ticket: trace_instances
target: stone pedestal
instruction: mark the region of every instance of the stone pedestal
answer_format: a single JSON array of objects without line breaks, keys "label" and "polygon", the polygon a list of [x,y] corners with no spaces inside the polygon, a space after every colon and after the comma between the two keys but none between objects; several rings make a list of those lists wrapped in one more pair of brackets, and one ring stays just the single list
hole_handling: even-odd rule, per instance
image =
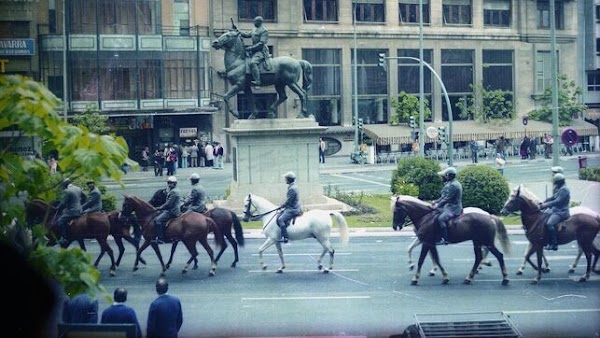
[{"label": "stone pedestal", "polygon": [[232,137],[232,154],[233,174],[229,197],[221,206],[242,212],[245,197],[250,193],[263,197],[276,204],[280,204],[285,200],[287,188],[283,175],[289,171],[293,171],[297,177],[296,181],[300,191],[301,201],[305,209],[321,208],[329,203],[329,199],[323,195],[323,188],[320,182],[318,154],[319,136],[328,127],[321,127],[311,118],[304,119],[278,119],[236,120],[231,127],[223,130]]}]

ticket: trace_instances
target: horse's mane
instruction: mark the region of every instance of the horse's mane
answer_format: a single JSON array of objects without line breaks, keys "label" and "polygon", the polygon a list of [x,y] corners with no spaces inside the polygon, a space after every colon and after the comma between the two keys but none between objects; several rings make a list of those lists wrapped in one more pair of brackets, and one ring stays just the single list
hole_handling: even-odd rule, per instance
[{"label": "horse's mane", "polygon": [[542,202],[537,196],[523,185],[520,185],[520,186],[514,189],[513,192],[512,196],[516,195],[517,191],[520,190],[520,195],[529,200],[534,204],[538,204]]},{"label": "horse's mane", "polygon": [[399,198],[400,200],[416,204],[422,206],[427,207],[431,206],[431,203],[422,200],[416,197],[408,195],[399,195],[391,197],[392,209],[395,207],[396,199]]},{"label": "horse's mane", "polygon": [[276,205],[275,204],[260,196],[253,194],[251,194],[251,198],[262,204],[272,205]]}]

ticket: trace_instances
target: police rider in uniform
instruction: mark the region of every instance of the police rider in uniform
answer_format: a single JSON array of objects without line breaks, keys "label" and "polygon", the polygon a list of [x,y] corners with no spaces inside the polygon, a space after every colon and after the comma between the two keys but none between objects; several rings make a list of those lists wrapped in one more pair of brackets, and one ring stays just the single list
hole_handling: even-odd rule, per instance
[{"label": "police rider in uniform", "polygon": [[169,219],[175,218],[181,215],[181,197],[179,189],[177,187],[177,178],[174,176],[169,176],[167,180],[167,194],[165,203],[156,209],[162,212],[155,218],[155,237],[154,242],[159,244],[164,243],[164,228]]},{"label": "police rider in uniform", "polygon": [[299,191],[298,187],[295,182],[296,176],[293,172],[289,172],[284,175],[284,177],[288,186],[287,191],[286,201],[281,205],[280,209],[283,209],[277,220],[277,223],[281,230],[281,239],[278,241],[286,243],[288,242],[287,230],[290,220],[302,213],[302,207],[300,202]]},{"label": "police rider in uniform", "polygon": [[433,208],[441,210],[441,212],[437,218],[437,222],[440,228],[442,239],[437,244],[448,245],[448,222],[453,218],[460,215],[463,209],[462,204],[462,185],[456,178],[457,170],[453,167],[449,167],[437,173],[442,176],[445,182],[441,194],[440,198],[433,202]]}]

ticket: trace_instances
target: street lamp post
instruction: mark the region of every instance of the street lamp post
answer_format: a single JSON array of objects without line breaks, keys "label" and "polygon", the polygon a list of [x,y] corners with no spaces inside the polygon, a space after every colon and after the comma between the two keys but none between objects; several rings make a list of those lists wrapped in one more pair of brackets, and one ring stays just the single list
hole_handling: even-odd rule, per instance
[{"label": "street lamp post", "polygon": [[353,96],[354,112],[354,153],[356,154],[359,149],[359,131],[358,120],[359,116],[358,107],[358,92],[357,81],[358,83],[357,74],[357,47],[356,24],[356,5],[353,0],[353,38],[354,42],[353,57],[354,60],[353,65],[353,79],[354,77],[353,86],[353,90],[354,98]]},{"label": "street lamp post", "polygon": [[67,46],[68,46],[67,42],[66,25],[67,25],[66,18],[66,12],[67,6],[66,4],[67,0],[63,0],[62,7],[62,25],[63,47],[63,111],[65,122],[68,118],[68,91],[67,87],[68,83],[67,78]]},{"label": "street lamp post", "polygon": [[419,156],[424,157],[424,138],[425,134],[424,127],[424,71],[423,64],[422,60],[424,59],[423,50],[423,0],[419,0],[419,57],[420,61],[419,68]]},{"label": "street lamp post", "polygon": [[560,151],[559,144],[558,125],[559,121],[558,116],[558,79],[557,72],[558,68],[557,63],[556,34],[555,19],[556,21],[555,4],[555,0],[550,0],[550,19],[551,41],[551,49],[552,89],[552,136],[554,140],[552,145],[553,157],[553,166],[559,166],[559,159]]}]

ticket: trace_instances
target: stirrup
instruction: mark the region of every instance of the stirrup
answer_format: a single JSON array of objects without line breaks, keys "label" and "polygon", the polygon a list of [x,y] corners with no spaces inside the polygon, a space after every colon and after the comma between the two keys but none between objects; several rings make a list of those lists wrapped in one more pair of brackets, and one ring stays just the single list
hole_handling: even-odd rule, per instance
[{"label": "stirrup", "polygon": [[435,245],[447,245],[449,244],[447,240],[443,238],[435,243],[437,244]]},{"label": "stirrup", "polygon": [[288,243],[289,239],[286,237],[282,237],[278,240],[277,241],[277,242]]},{"label": "stirrup", "polygon": [[259,81],[252,80],[251,83],[251,85],[256,86],[261,86],[261,82]]}]

